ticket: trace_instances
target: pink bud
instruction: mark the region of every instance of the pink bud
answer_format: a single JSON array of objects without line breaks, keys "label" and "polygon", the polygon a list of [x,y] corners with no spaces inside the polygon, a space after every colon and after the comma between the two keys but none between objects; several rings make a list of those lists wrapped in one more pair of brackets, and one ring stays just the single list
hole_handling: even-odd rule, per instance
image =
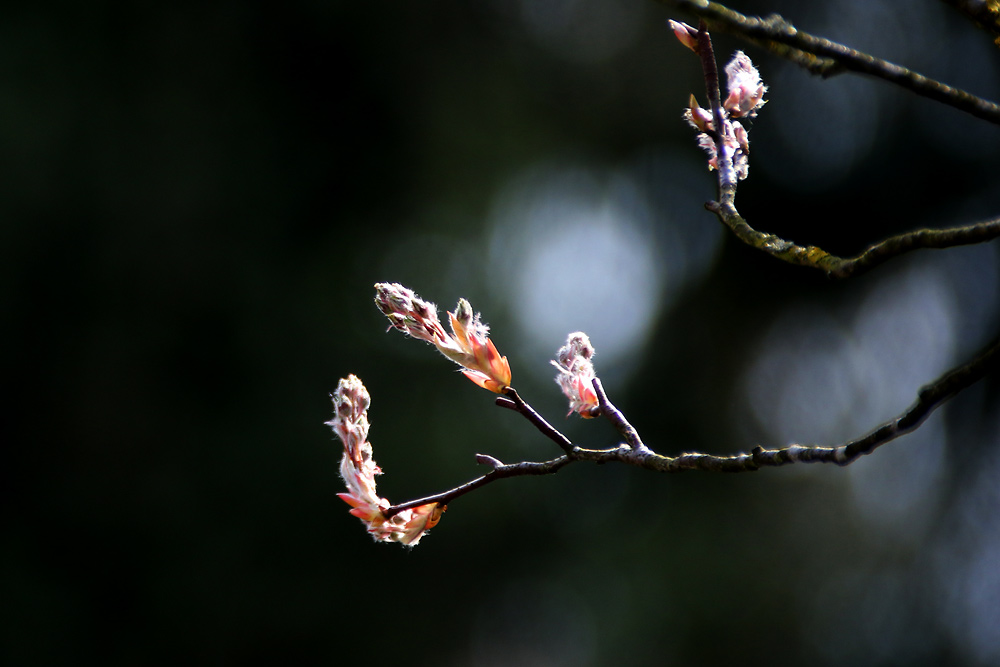
[{"label": "pink bud", "polygon": [[[377,541],[398,542],[408,546],[416,545],[423,535],[437,524],[446,507],[433,503],[402,511],[388,520],[383,512],[390,507],[389,501],[377,494],[375,477],[382,472],[373,459],[372,445],[367,440],[368,427],[367,412],[370,405],[370,395],[359,378],[353,375],[341,380],[333,396],[334,418],[327,423],[342,441],[344,451],[339,469],[348,491],[336,494],[352,508],[348,512],[362,521],[370,535]],[[397,295],[384,301],[388,304],[394,300]]]},{"label": "pink bud", "polygon": [[377,283],[375,303],[395,328],[413,337],[432,344],[445,356],[463,367],[465,375],[478,385],[499,394],[511,384],[511,372],[506,357],[501,356],[492,342],[488,338],[489,328],[481,322],[479,313],[475,313],[467,300],[460,299],[454,313],[448,312],[452,333],[447,334],[438,318],[436,306],[432,303],[422,300],[411,290],[397,283]]},{"label": "pink bud", "polygon": [[698,36],[699,30],[685,23],[669,20],[668,22],[678,40],[685,46],[695,53],[699,53]]},{"label": "pink bud", "polygon": [[692,127],[700,132],[706,132],[713,129],[713,120],[712,115],[708,110],[701,107],[692,93],[689,99],[689,108],[685,109],[683,117]]}]

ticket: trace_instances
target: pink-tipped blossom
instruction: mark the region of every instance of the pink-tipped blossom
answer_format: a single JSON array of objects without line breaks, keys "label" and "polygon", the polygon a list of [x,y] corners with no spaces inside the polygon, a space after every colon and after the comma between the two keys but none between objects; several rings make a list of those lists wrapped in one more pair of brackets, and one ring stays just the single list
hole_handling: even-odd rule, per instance
[{"label": "pink-tipped blossom", "polygon": [[447,333],[438,318],[437,309],[434,304],[421,299],[412,291],[397,283],[380,283],[375,285],[376,291],[375,302],[394,327],[413,337],[431,343],[445,356],[463,367],[463,374],[478,385],[496,393],[500,393],[511,384],[511,372],[507,358],[500,355],[492,341],[488,338],[489,327],[481,322],[480,315],[475,313],[467,300],[460,298],[454,313],[448,312],[451,333]]},{"label": "pink-tipped blossom", "polygon": [[686,47],[695,53],[699,53],[698,37],[698,29],[691,26],[685,23],[672,20],[667,20],[670,26],[678,40]]},{"label": "pink-tipped blossom", "polygon": [[698,145],[708,154],[708,167],[711,171],[720,169],[720,159],[723,167],[730,167],[737,181],[748,177],[749,161],[749,141],[747,128],[735,119],[740,118],[753,119],[765,102],[763,96],[767,89],[748,56],[739,50],[725,69],[728,79],[728,95],[718,110],[722,127],[716,128],[716,120],[710,110],[700,107],[693,94],[689,99],[689,104],[683,114],[685,121],[698,132],[696,139]]},{"label": "pink-tipped blossom", "polygon": [[432,503],[403,511],[387,519],[382,512],[391,506],[389,501],[377,495],[375,477],[382,472],[373,459],[372,445],[367,439],[369,428],[367,413],[370,402],[370,395],[359,378],[351,375],[339,382],[337,390],[331,395],[335,417],[327,423],[341,441],[344,449],[339,471],[348,491],[337,495],[352,508],[349,513],[361,520],[376,541],[397,542],[414,547],[428,530],[438,523],[445,507]]},{"label": "pink-tipped blossom", "polygon": [[723,105],[732,118],[747,117],[753,118],[756,114],[758,109],[765,104],[763,96],[767,89],[763,83],[757,70],[748,56],[741,51],[737,51],[725,69],[728,82],[728,95]]},{"label": "pink-tipped blossom", "polygon": [[600,404],[592,383],[596,376],[592,360],[595,350],[586,334],[582,332],[575,332],[568,336],[567,343],[557,351],[556,359],[551,362],[558,370],[556,381],[569,401],[569,414],[576,412],[585,418],[592,418]]}]

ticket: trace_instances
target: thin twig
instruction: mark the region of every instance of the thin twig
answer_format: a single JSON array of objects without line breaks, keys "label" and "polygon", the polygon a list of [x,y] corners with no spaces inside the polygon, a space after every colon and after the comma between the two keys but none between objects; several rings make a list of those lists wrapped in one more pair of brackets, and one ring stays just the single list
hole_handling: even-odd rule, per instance
[{"label": "thin twig", "polygon": [[709,202],[705,207],[714,213],[741,241],[782,261],[823,271],[831,278],[842,279],[861,274],[893,258],[917,249],[940,249],[987,242],[1000,237],[1000,217],[964,226],[944,229],[922,229],[897,235],[872,245],[854,257],[842,257],[831,254],[816,246],[801,246],[774,235],[756,230],[740,215],[731,198],[720,202]]},{"label": "thin twig", "polygon": [[637,431],[628,421],[620,410],[611,403],[607,396],[600,379],[595,377],[592,382],[599,403],[600,413],[611,422],[633,450],[644,453],[652,453],[643,443]]},{"label": "thin twig", "polygon": [[496,400],[497,405],[520,413],[539,429],[542,433],[551,439],[568,454],[573,454],[574,444],[564,435],[552,426],[521,398],[513,387],[505,387],[504,392],[505,396],[498,396]]},{"label": "thin twig", "polygon": [[382,511],[383,516],[388,519],[405,510],[432,503],[437,503],[443,506],[459,497],[497,480],[511,477],[553,474],[574,460],[565,455],[545,462],[522,462],[514,464],[501,464],[485,475],[447,491],[430,496],[394,505]]},{"label": "thin twig", "polygon": [[746,39],[807,68],[810,72],[830,76],[846,70],[882,79],[922,96],[930,98],[1000,126],[1000,105],[922,75],[903,67],[826,39],[801,31],[776,13],[766,18],[749,17],[720,4],[703,0],[656,0],[661,3],[689,12],[708,22],[711,27],[716,27]]},{"label": "thin twig", "polygon": [[[601,463],[618,462],[660,472],[672,473],[693,470],[709,472],[751,472],[766,467],[776,467],[796,463],[830,463],[845,466],[887,443],[918,428],[929,415],[951,398],[1000,366],[1000,336],[968,362],[952,369],[919,390],[917,399],[907,410],[863,436],[834,447],[793,445],[778,449],[754,448],[751,452],[725,456],[694,452],[672,457],[657,454],[639,442],[639,447],[624,444],[608,449],[584,449],[569,444],[571,453],[548,461],[504,464],[492,457],[477,455],[477,459],[495,467],[490,473],[445,492],[395,505],[383,511],[384,517],[389,518],[404,510],[432,503],[446,504],[463,495],[497,480],[512,477],[554,474],[574,461]],[[617,425],[615,414],[620,414],[607,399],[598,380],[594,385],[599,394],[603,411]],[[527,411],[516,410],[527,417]]]},{"label": "thin twig", "polygon": [[[737,182],[731,161],[723,152],[730,150],[721,134],[726,126],[723,122],[718,70],[710,37],[703,17],[699,24],[698,41],[698,53],[702,66],[714,127],[718,129],[713,137],[717,152],[719,201],[706,203],[706,208],[714,213],[741,241],[782,261],[823,271],[830,277],[841,279],[860,274],[890,259],[910,251],[923,248],[945,248],[984,242],[1000,237],[1000,218],[965,226],[946,229],[922,229],[894,236],[870,246],[857,256],[845,258],[833,255],[816,246],[801,246],[774,235],[756,230],[740,215],[735,205]],[[745,27],[750,22],[761,22],[746,17],[714,3],[700,2],[689,3],[678,1],[683,5],[701,16],[723,17],[728,21]],[[771,17],[768,22],[781,21],[780,17]]]},{"label": "thin twig", "polygon": [[724,120],[717,63],[712,44],[705,22],[701,20],[697,37],[698,45],[698,53],[702,66],[708,101],[712,114],[716,147],[720,189],[720,200],[725,200],[729,192],[735,193],[737,178],[733,167],[732,156],[733,150],[725,139],[727,124]]},{"label": "thin twig", "polygon": [[996,369],[1000,362],[1000,336],[969,361],[951,370],[919,390],[917,400],[904,412],[865,435],[839,446],[831,447],[793,445],[783,448],[770,450],[757,447],[749,453],[721,457],[702,453],[690,453],[671,458],[656,455],[641,457],[627,450],[599,454],[580,449],[577,456],[582,460],[616,460],[663,472],[675,472],[692,469],[719,472],[744,472],[796,463],[810,463],[817,462],[847,465],[887,443],[916,429],[935,410],[952,397]]}]

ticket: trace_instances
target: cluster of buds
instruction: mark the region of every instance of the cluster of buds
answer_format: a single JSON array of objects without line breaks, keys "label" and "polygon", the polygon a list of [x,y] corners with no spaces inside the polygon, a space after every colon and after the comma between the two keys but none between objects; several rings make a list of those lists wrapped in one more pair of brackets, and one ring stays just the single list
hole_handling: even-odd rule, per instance
[{"label": "cluster of buds", "polygon": [[403,511],[387,519],[382,512],[390,507],[389,501],[377,495],[375,477],[382,472],[373,459],[372,445],[367,439],[369,427],[367,412],[370,402],[370,395],[359,378],[351,374],[347,379],[341,379],[332,397],[334,418],[327,423],[342,442],[344,447],[340,473],[349,491],[337,495],[353,508],[349,512],[363,521],[368,531],[377,541],[398,542],[408,546],[416,545],[424,534],[438,522],[445,508],[436,503],[432,503]]},{"label": "cluster of buds", "polygon": [[[363,521],[369,533],[377,540],[415,546],[426,532],[437,524],[446,508],[442,503],[432,502],[392,513],[389,501],[377,495],[375,477],[380,473],[368,441],[370,396],[360,379],[352,375],[341,380],[332,398],[335,417],[327,423],[344,445],[340,472],[348,491],[337,495],[351,507],[350,513]],[[463,374],[479,386],[499,394],[512,393],[510,366],[489,338],[489,330],[465,298],[459,300],[454,312],[448,312],[450,333],[441,325],[436,306],[398,283],[376,283],[376,305],[395,328],[412,337],[433,344],[441,354],[462,367]],[[728,170],[741,180],[747,177],[749,147],[747,131],[739,119],[753,119],[764,102],[763,96],[767,89],[749,58],[739,50],[725,69],[728,80],[727,96],[714,111],[701,108],[692,94],[683,118],[698,132],[697,142],[709,153],[709,169]],[[599,415],[601,408],[595,387],[596,376],[592,360],[595,351],[586,333],[572,332],[551,363],[559,370],[555,380],[570,403],[568,415],[575,412],[588,419]],[[686,24],[670,21],[674,33],[685,46],[707,58],[702,48],[710,49],[705,33]]]},{"label": "cluster of buds", "polygon": [[[738,180],[744,180],[748,174],[749,145],[746,127],[736,119],[752,120],[765,103],[763,97],[767,89],[749,57],[741,51],[737,51],[725,69],[727,77],[727,95],[719,110],[722,124],[722,128],[716,128],[713,111],[699,106],[694,95],[690,96],[689,105],[682,117],[698,132],[697,143],[709,154],[709,169],[720,169],[720,160],[732,168]],[[701,53],[698,29],[684,23],[670,20],[670,25],[679,41],[697,54]]]},{"label": "cluster of buds", "polygon": [[575,332],[568,336],[567,343],[557,351],[557,358],[551,362],[559,371],[556,381],[569,401],[570,409],[566,416],[576,412],[586,419],[596,415],[599,407],[598,399],[592,383],[596,376],[592,360],[595,350],[586,334],[582,332]]},{"label": "cluster of buds", "polygon": [[481,322],[479,313],[474,313],[468,301],[464,299],[459,300],[454,313],[448,312],[451,333],[447,333],[438,318],[437,309],[434,304],[423,300],[411,290],[397,283],[380,283],[375,285],[376,291],[375,303],[395,328],[415,338],[431,343],[445,356],[462,367],[463,374],[479,386],[499,394],[511,384],[511,372],[506,357],[502,357],[488,336],[489,327]]},{"label": "cluster of buds", "polygon": [[[359,378],[351,375],[339,382],[337,390],[331,395],[335,417],[327,423],[344,445],[340,471],[348,491],[337,495],[351,507],[350,514],[359,518],[376,541],[397,542],[409,546],[416,545],[425,533],[437,524],[446,508],[442,503],[431,502],[397,512],[387,518],[391,504],[377,494],[375,478],[381,471],[374,461],[371,444],[368,440],[370,395]],[[488,328],[465,299],[460,299],[454,313],[448,313],[451,333],[446,332],[439,320],[435,305],[421,299],[411,290],[396,283],[378,283],[376,287],[376,303],[394,327],[413,337],[433,344],[442,354],[462,367],[463,373],[479,386],[501,394],[510,387],[511,373],[506,357],[502,358],[488,337]],[[556,380],[569,401],[569,414],[575,412],[586,418],[598,416],[600,408],[594,385],[595,373],[592,361],[595,351],[586,334],[578,332],[570,335],[552,363],[559,371]]]}]

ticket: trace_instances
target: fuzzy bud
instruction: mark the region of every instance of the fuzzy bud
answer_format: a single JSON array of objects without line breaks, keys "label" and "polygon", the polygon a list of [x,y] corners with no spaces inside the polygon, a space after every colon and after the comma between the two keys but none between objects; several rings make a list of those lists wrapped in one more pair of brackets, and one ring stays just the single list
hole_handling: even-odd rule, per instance
[{"label": "fuzzy bud", "polygon": [[592,418],[599,404],[592,382],[596,376],[592,361],[595,351],[587,335],[581,331],[568,335],[567,343],[557,351],[556,359],[551,362],[559,371],[556,381],[569,401],[569,414],[576,412],[585,418]]}]

